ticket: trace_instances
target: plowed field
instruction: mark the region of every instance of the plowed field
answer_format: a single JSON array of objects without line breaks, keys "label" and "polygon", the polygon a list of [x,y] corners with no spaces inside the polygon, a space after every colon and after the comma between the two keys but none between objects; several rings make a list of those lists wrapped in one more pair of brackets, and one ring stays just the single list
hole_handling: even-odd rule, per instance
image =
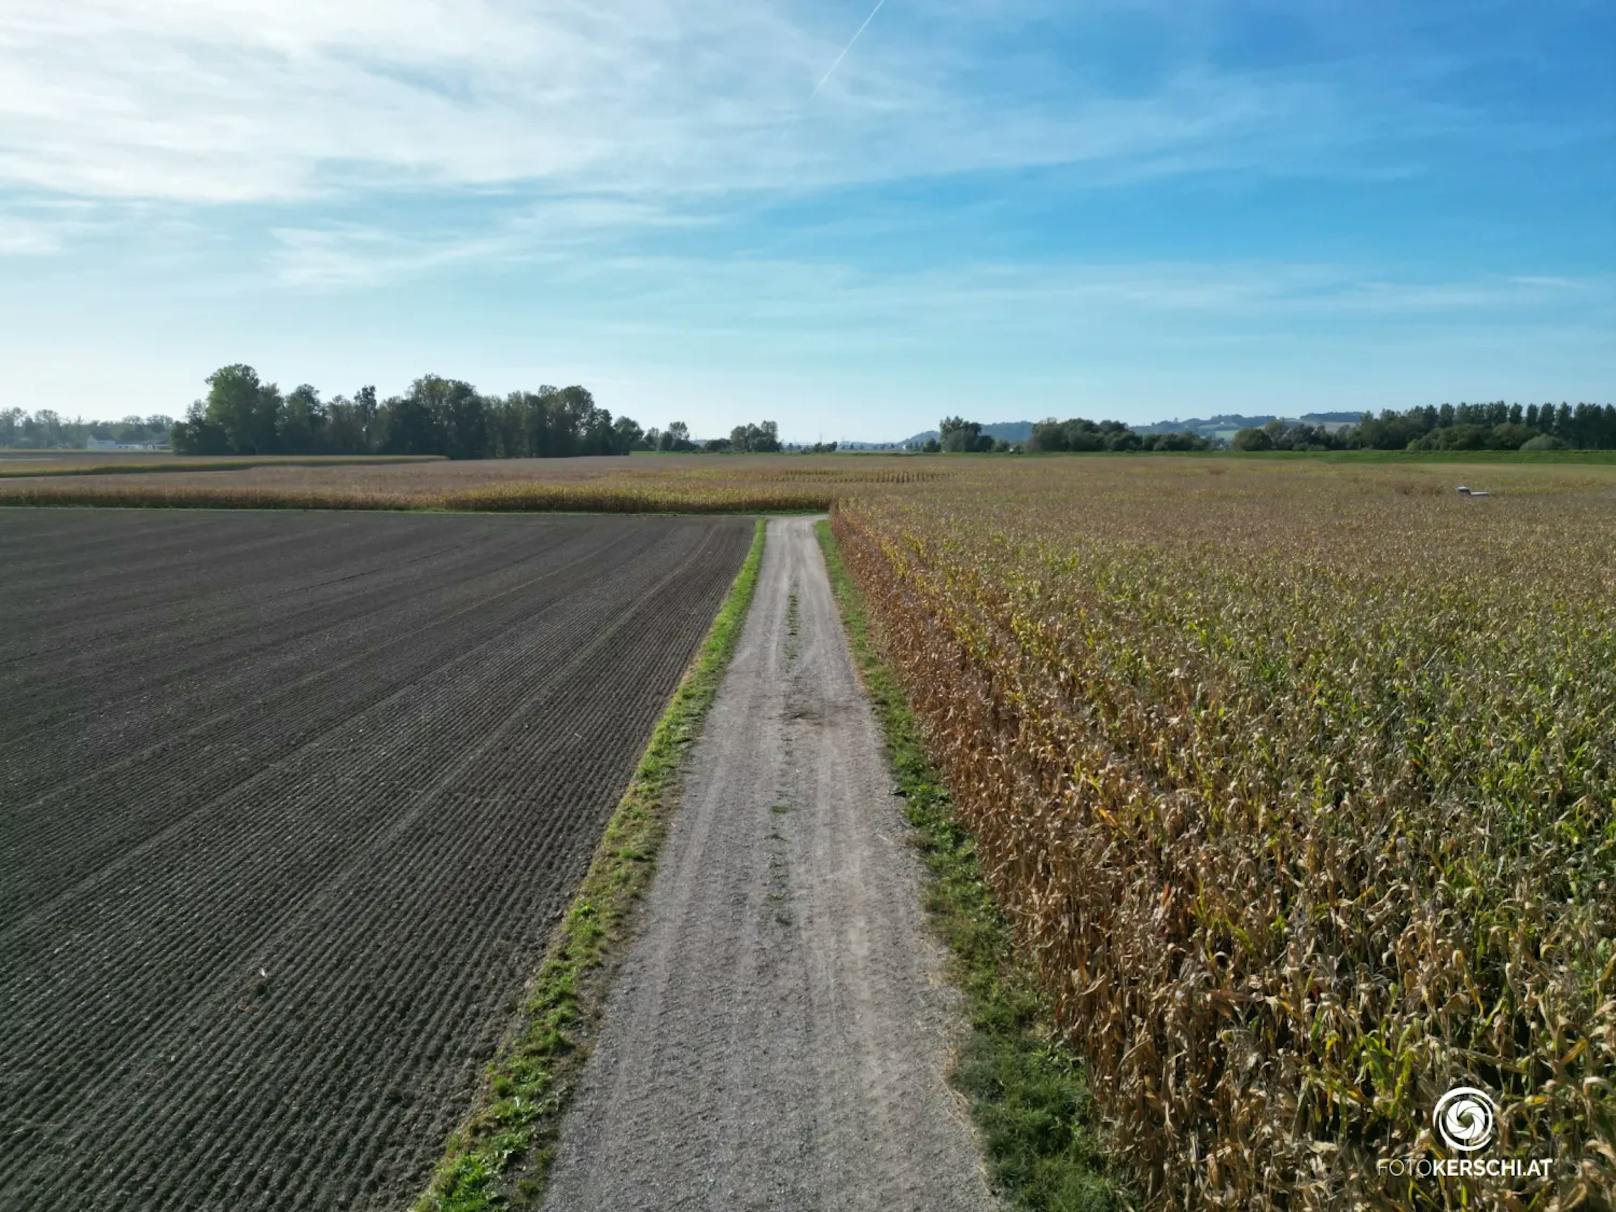
[{"label": "plowed field", "polygon": [[698,519],[0,510],[0,1055],[0,1208],[287,1209],[400,1207],[420,1187],[454,1121],[467,1110],[481,1071],[653,725],[748,549],[751,521]]}]

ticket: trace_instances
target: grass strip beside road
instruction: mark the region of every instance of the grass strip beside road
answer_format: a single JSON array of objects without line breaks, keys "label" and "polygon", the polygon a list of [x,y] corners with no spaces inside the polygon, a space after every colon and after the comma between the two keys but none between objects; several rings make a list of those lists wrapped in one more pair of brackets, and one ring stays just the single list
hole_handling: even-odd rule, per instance
[{"label": "grass strip beside road", "polygon": [[678,794],[682,759],[695,741],[738,642],[755,589],[765,538],[765,522],[759,519],[750,549],[722,606],[650,740],[574,898],[557,927],[540,968],[525,997],[518,1033],[491,1062],[478,1108],[451,1139],[415,1212],[482,1212],[487,1209],[536,1206],[541,1200],[564,1112],[597,1033],[612,978],[627,952],[636,902],[649,887],[667,823]]},{"label": "grass strip beside road", "polygon": [[843,562],[828,521],[815,526],[855,660],[883,731],[889,760],[928,873],[925,902],[933,927],[950,948],[950,977],[964,995],[969,1028],[951,1079],[968,1101],[983,1144],[993,1186],[1007,1207],[1040,1212],[1096,1212],[1127,1206],[1112,1179],[1106,1175],[1096,1143],[1095,1117],[1080,1062],[1054,1038],[1045,1004],[1030,975],[1014,960],[1013,935],[983,878],[972,839],[955,818],[949,795],[925,751],[922,731],[897,682],[879,655],[862,595]]}]

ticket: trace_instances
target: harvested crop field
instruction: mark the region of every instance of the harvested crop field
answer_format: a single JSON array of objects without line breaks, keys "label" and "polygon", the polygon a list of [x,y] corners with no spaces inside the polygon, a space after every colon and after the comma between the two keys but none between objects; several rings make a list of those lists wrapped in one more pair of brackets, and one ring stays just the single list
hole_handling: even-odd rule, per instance
[{"label": "harvested crop field", "polygon": [[8,1060],[0,1085],[0,1206],[7,1208],[397,1208],[419,1191],[449,1131],[468,1108],[489,1057],[651,729],[747,551],[749,519],[447,517],[422,515],[0,510],[0,694],[0,835],[6,879],[0,885],[0,1037]]},{"label": "harvested crop field", "polygon": [[318,465],[294,460],[267,461],[221,474],[201,476],[183,468],[136,475],[0,479],[0,503],[41,504],[471,510],[475,511],[748,512],[775,510],[825,510],[847,493],[899,490],[947,478],[957,468],[909,456],[856,455],[806,458],[782,455],[669,455],[629,457],[546,458]]},{"label": "harvested crop field", "polygon": [[0,451],[0,479],[35,479],[45,477],[108,475],[123,477],[144,474],[238,471],[261,466],[288,468],[415,464],[443,461],[441,456],[371,455],[327,456],[181,456],[164,452]]}]

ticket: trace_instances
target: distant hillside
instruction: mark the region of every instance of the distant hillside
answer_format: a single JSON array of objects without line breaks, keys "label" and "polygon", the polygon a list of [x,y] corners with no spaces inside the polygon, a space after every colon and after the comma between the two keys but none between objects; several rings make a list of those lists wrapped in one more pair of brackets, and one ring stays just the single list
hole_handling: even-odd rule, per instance
[{"label": "distant hillside", "polygon": [[[1141,434],[1173,433],[1187,431],[1208,437],[1229,437],[1243,428],[1260,427],[1273,420],[1300,421],[1332,429],[1359,422],[1363,411],[1339,411],[1303,414],[1299,417],[1278,417],[1274,414],[1247,415],[1243,414],[1225,414],[1204,418],[1161,421],[1145,425],[1131,425],[1132,429]],[[1030,439],[1034,422],[1016,421],[984,424],[983,433],[1013,443],[1025,443]],[[939,439],[939,432],[933,428],[893,444],[898,447],[923,445],[927,440]],[[1097,415],[1091,419],[1104,419]]]},{"label": "distant hillside", "polygon": [[1311,413],[1296,417],[1271,414],[1222,414],[1208,418],[1162,421],[1147,425],[1132,425],[1134,431],[1144,434],[1190,431],[1205,436],[1227,436],[1245,428],[1258,428],[1273,420],[1298,421],[1331,429],[1344,425],[1355,424],[1362,418],[1363,410]]},{"label": "distant hillside", "polygon": [[[1013,443],[1024,443],[1031,437],[1033,421],[1017,421],[986,424],[982,425],[982,432],[996,439],[1001,439]],[[904,440],[896,445],[918,446],[941,437],[938,430],[933,429],[918,434]]]}]

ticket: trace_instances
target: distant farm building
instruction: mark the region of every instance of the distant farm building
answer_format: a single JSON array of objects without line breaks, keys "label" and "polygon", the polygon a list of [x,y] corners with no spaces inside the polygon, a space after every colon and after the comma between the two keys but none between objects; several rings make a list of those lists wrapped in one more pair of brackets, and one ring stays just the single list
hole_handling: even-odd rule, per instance
[{"label": "distant farm building", "polygon": [[109,439],[90,437],[87,441],[86,449],[92,451],[163,451],[169,449],[167,442],[124,443]]}]

